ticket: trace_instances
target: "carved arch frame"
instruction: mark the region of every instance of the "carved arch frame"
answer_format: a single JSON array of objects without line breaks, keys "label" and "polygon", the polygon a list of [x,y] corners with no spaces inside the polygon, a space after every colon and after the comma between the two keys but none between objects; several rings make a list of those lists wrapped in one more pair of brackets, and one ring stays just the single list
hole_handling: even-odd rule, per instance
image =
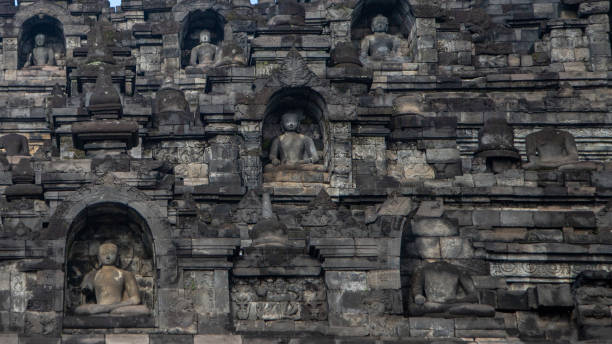
[{"label": "carved arch frame", "polygon": [[[72,56],[72,51],[71,44],[67,44],[70,38],[80,45],[80,37],[91,28],[87,25],[83,24],[82,18],[72,16],[67,9],[52,2],[46,0],[42,0],[34,3],[28,6],[19,6],[14,18],[13,27],[15,28],[13,32],[18,41],[17,45],[18,53],[17,61],[14,62],[15,69],[17,69],[21,54],[20,50],[22,45],[23,27],[26,22],[39,16],[44,16],[49,17],[57,21],[61,27],[57,28],[63,33],[65,56]],[[12,36],[7,33],[6,37]]]},{"label": "carved arch frame", "polygon": [[227,21],[226,16],[231,9],[231,6],[219,3],[199,0],[181,2],[173,7],[174,19],[177,24],[178,22],[178,33],[179,47],[180,51],[184,51],[184,41],[188,33],[190,22],[194,16],[210,16],[215,22],[215,33],[219,37],[215,44],[219,46],[221,42],[225,39]]},{"label": "carved arch frame", "polygon": [[[412,12],[411,5],[409,0],[359,0],[353,8],[351,16],[351,40],[357,39],[354,35],[354,28],[359,25],[363,25],[364,20],[366,25],[369,28],[371,17],[381,14],[388,16],[390,27],[392,23],[399,23],[399,33],[405,38],[407,38],[415,22],[415,17]],[[373,7],[380,8],[383,10],[375,11],[368,11]],[[357,37],[358,40],[364,37]],[[393,34],[395,32],[389,32]]]},{"label": "carved arch frame", "polygon": [[[166,212],[158,203],[141,191],[133,187],[118,183],[105,183],[88,185],[76,191],[61,203],[50,218],[48,226],[41,231],[39,239],[59,241],[59,245],[63,247],[64,255],[53,257],[55,261],[63,266],[67,263],[68,252],[66,251],[70,237],[76,233],[71,233],[72,223],[90,207],[103,206],[110,204],[116,204],[134,212],[143,219],[149,232],[152,243],[154,266],[156,267],[155,276],[156,288],[164,288],[174,285],[177,281],[178,267],[175,247],[171,239],[170,224],[165,216]],[[154,304],[155,311],[159,310],[158,299],[155,297]]]},{"label": "carved arch frame", "polygon": [[[334,174],[349,175],[351,170],[350,143],[351,139],[350,122],[357,118],[356,109],[357,105],[354,99],[340,95],[331,87],[329,80],[319,78],[315,73],[310,70],[306,62],[297,50],[293,49],[288,54],[278,68],[274,69],[269,77],[255,80],[255,93],[238,99],[235,109],[235,120],[243,125],[239,131],[243,138],[244,151],[251,151],[256,150],[260,155],[262,150],[262,132],[265,119],[270,113],[272,104],[278,96],[288,92],[303,92],[322,110],[318,120],[324,142],[324,162],[333,179]],[[259,176],[263,174],[263,166],[259,166]],[[246,128],[253,126],[258,128],[254,131]]]}]

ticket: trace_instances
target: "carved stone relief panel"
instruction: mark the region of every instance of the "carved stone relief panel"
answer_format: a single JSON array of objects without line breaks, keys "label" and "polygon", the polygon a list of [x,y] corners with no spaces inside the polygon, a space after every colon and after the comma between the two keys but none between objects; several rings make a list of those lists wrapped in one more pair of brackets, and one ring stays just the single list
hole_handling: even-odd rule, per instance
[{"label": "carved stone relief panel", "polygon": [[231,289],[232,316],[236,320],[253,320],[274,321],[278,320],[321,321],[327,319],[327,310],[326,291],[323,279],[318,277],[300,278],[270,277],[268,278],[234,278]]}]

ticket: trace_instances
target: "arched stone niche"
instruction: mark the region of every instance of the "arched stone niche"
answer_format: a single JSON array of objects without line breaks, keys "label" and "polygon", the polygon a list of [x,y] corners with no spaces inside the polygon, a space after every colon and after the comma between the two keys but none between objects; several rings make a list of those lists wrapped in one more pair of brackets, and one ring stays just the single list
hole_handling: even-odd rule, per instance
[{"label": "arched stone niche", "polygon": [[[167,210],[140,190],[122,183],[111,175],[107,174],[97,179],[92,183],[77,190],[58,204],[49,220],[49,225],[41,230],[38,240],[52,242],[61,248],[62,255],[51,256],[47,258],[67,268],[65,287],[67,300],[69,285],[75,282],[67,279],[74,273],[69,267],[74,265],[68,260],[77,257],[83,257],[86,253],[78,254],[74,250],[80,245],[77,239],[86,237],[90,232],[87,227],[90,222],[102,218],[114,219],[119,218],[124,227],[133,233],[121,233],[117,243],[121,246],[122,239],[137,238],[142,239],[142,243],[139,247],[143,254],[139,260],[146,262],[151,258],[153,282],[151,288],[172,288],[178,286],[178,273],[176,249],[171,239],[171,226],[167,219]],[[153,300],[152,314],[157,315],[159,308],[158,297],[151,293]],[[105,239],[106,229],[102,228],[98,238],[92,236],[91,240],[99,242]],[[123,324],[129,327],[153,327],[151,320],[144,324]],[[93,242],[87,255],[92,256],[96,254],[97,244]],[[65,317],[64,327],[83,326],[80,322],[74,323],[67,322]],[[108,327],[116,326],[119,324],[111,322]],[[130,261],[130,256],[123,255]],[[84,274],[90,271],[79,271]],[[146,298],[142,302],[149,302]]]},{"label": "arched stone niche", "polygon": [[389,26],[388,33],[392,35],[397,35],[404,39],[408,39],[413,25],[414,25],[415,19],[410,8],[409,0],[360,0],[353,10],[351,25],[351,39],[357,47],[364,37],[372,33],[370,26],[373,18],[378,15],[383,15],[388,18]]},{"label": "arched stone niche", "polygon": [[203,9],[199,9],[189,12],[182,20],[180,35],[181,52],[181,67],[185,67],[189,65],[191,50],[201,43],[199,37],[202,30],[207,30],[211,33],[210,42],[220,48],[221,43],[224,39],[224,31],[225,19],[219,12],[211,8]]},{"label": "arched stone niche", "polygon": [[86,273],[100,268],[97,256],[99,246],[106,242],[111,242],[118,246],[119,252],[116,267],[130,272],[136,277],[142,304],[153,310],[155,306],[154,298],[155,290],[155,261],[152,235],[146,220],[132,208],[124,204],[108,202],[102,202],[88,206],[80,212],[72,222],[67,238],[66,251],[66,279],[65,310],[66,314],[73,314],[76,307],[86,303],[95,303],[95,295],[84,295],[81,291],[80,285]]},{"label": "arched stone niche", "polygon": [[[255,93],[242,97],[237,101],[235,117],[240,121],[239,131],[243,139],[241,151],[241,159],[246,168],[241,169],[243,180],[248,187],[261,186],[264,167],[265,152],[268,148],[264,143],[264,134],[268,140],[276,129],[267,129],[278,121],[288,103],[293,108],[297,105],[305,106],[306,113],[318,127],[321,137],[323,153],[319,163],[324,167],[325,173],[316,169],[315,174],[323,173],[329,177],[329,185],[349,185],[351,166],[350,151],[351,121],[356,119],[356,101],[352,98],[339,95],[332,89],[328,80],[321,79],[310,70],[306,62],[297,50],[292,48],[278,68],[274,69],[268,78],[255,80]],[[292,174],[303,182],[314,183],[311,178],[300,178],[311,173],[302,173],[296,168]],[[314,186],[308,190],[309,194],[316,195],[321,185]]]},{"label": "arched stone niche", "polygon": [[20,29],[20,34],[18,40],[18,68],[20,69],[25,66],[29,55],[33,50],[35,46],[35,37],[40,34],[44,34],[45,38],[45,47],[52,48],[55,56],[55,65],[64,65],[64,61],[66,53],[64,31],[63,24],[55,17],[44,14],[39,14],[24,21]]},{"label": "arched stone niche", "polygon": [[270,162],[268,157],[270,146],[274,138],[278,137],[282,133],[281,122],[281,116],[289,110],[299,109],[303,111],[299,132],[313,139],[318,152],[320,159],[318,163],[328,166],[329,161],[328,150],[329,146],[328,129],[325,119],[327,110],[326,102],[320,94],[308,87],[299,87],[295,88],[285,88],[278,91],[271,96],[267,105],[262,128],[262,151],[264,156],[263,163],[266,164]]}]

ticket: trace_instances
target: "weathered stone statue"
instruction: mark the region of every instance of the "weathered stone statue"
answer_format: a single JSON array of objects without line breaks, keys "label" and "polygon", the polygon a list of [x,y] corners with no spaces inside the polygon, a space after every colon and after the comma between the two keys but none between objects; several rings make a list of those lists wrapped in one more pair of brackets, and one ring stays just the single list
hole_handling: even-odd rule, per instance
[{"label": "weathered stone statue", "polygon": [[597,165],[587,162],[578,162],[578,152],[573,135],[565,131],[553,129],[545,129],[540,131],[527,135],[525,139],[526,145],[526,152],[529,162],[522,166],[526,169],[542,169],[567,168],[596,169]]},{"label": "weathered stone statue", "polygon": [[426,265],[419,271],[415,274],[413,284],[412,291],[414,299],[414,303],[410,308],[411,315],[459,315],[482,316],[493,316],[495,312],[494,308],[488,305],[478,304],[478,298],[474,284],[470,276],[455,266],[445,262],[434,262]]},{"label": "weathered stone statue", "polygon": [[270,148],[269,158],[272,163],[266,166],[266,171],[271,171],[279,168],[286,169],[292,169],[315,170],[314,166],[320,160],[313,139],[298,132],[300,124],[300,119],[303,114],[302,110],[289,110],[281,117],[281,125],[283,133],[274,139]]},{"label": "weathered stone statue", "polygon": [[388,29],[388,19],[382,15],[377,15],[372,19],[371,28],[373,33],[363,38],[361,44],[361,57],[362,62],[366,62],[368,60],[384,60],[400,56],[399,55],[399,49],[401,41],[399,37],[387,33]]},{"label": "weathered stone statue", "polygon": [[52,66],[56,65],[55,54],[53,47],[45,47],[45,40],[46,38],[44,34],[40,33],[35,36],[35,46],[32,51],[28,55],[24,67],[35,66]]},{"label": "weathered stone statue", "polygon": [[226,40],[228,41],[224,41],[220,49],[219,55],[220,57],[215,64],[216,67],[223,66],[246,66],[246,59],[244,55],[243,50],[237,43],[231,40]]},{"label": "weathered stone statue", "polygon": [[505,118],[490,118],[485,123],[478,136],[479,145],[475,156],[486,159],[487,170],[497,173],[513,168],[520,159],[518,151],[514,146],[514,133],[512,128],[507,122]]},{"label": "weathered stone statue", "polygon": [[12,133],[0,137],[0,148],[5,149],[6,155],[10,157],[11,156],[30,156],[28,140],[25,136],[17,134]]},{"label": "weathered stone statue", "polygon": [[190,65],[195,66],[209,66],[214,64],[218,54],[218,48],[215,44],[211,43],[211,35],[210,31],[206,30],[202,30],[199,35],[200,40],[200,44],[195,47],[191,50],[190,61]]},{"label": "weathered stone statue", "polygon": [[149,310],[145,305],[141,305],[141,299],[139,293],[139,289],[135,277],[131,272],[123,270],[115,266],[118,252],[118,247],[112,243],[105,243],[99,246],[98,258],[102,268],[89,272],[84,278],[81,284],[81,288],[86,291],[95,292],[96,304],[83,304],[75,309],[75,314],[86,315],[102,314],[131,315],[139,315],[148,314]]}]

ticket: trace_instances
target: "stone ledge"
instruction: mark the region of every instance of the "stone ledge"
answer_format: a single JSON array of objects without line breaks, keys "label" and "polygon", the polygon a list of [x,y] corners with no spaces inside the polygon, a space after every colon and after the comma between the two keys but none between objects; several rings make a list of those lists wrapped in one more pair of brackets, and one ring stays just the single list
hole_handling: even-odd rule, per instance
[{"label": "stone ledge", "polygon": [[102,315],[100,316],[68,316],[63,319],[63,327],[66,328],[96,329],[129,328],[155,328],[155,321],[153,317],[149,315],[137,316],[118,316]]}]

